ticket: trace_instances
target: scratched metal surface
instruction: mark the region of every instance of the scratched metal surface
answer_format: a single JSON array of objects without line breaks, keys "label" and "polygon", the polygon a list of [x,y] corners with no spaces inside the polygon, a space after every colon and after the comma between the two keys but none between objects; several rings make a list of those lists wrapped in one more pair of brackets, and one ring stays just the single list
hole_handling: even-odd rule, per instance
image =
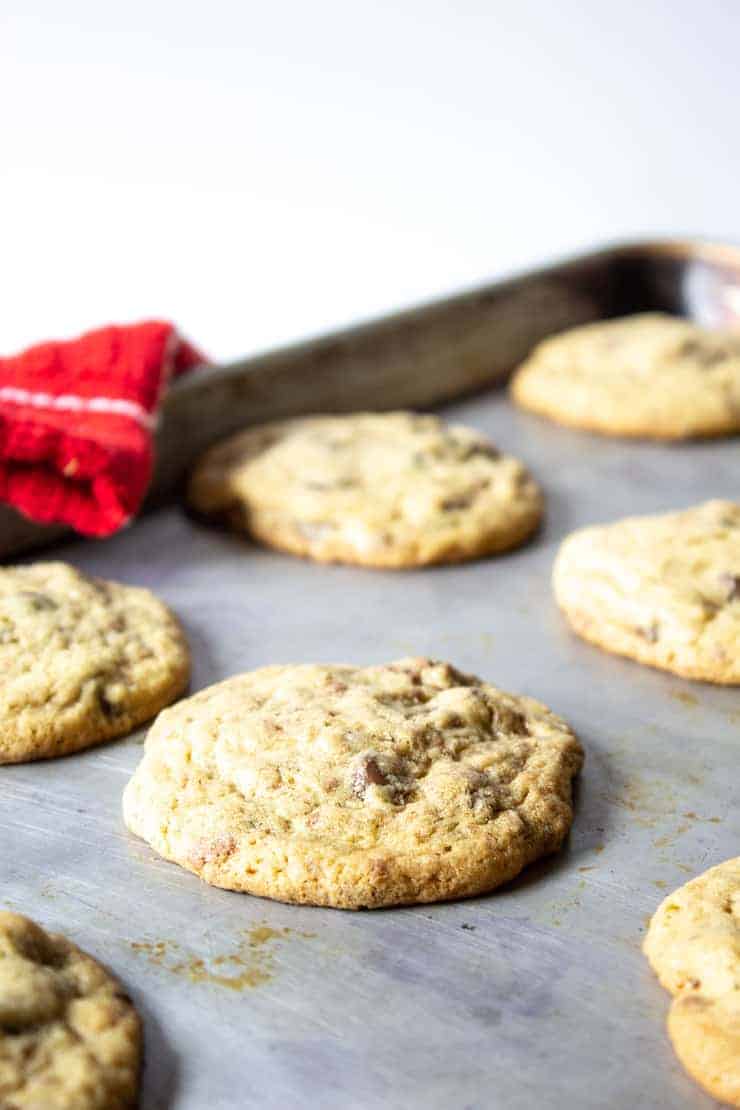
[{"label": "scratched metal surface", "polygon": [[556,546],[569,529],[626,514],[682,507],[709,496],[738,496],[739,441],[669,447],[611,441],[561,429],[512,410],[501,391],[445,410],[479,428],[530,463],[548,490],[548,524],[532,544],[508,556],[464,566],[404,573],[317,566],[261,550],[188,521],[176,508],[159,512],[105,545],[70,544],[54,552],[87,571],[151,587],[174,607],[186,624],[194,654],[193,689],[263,663],[290,661],[382,661],[412,652],[442,656],[511,690],[535,694],[572,723],[587,749],[574,827],[567,849],[499,892],[466,902],[361,914],[294,907],[212,889],[154,854],[125,831],[120,816],[121,790],[140,757],[143,733],[64,760],[0,769],[3,902],[65,932],[117,971],[146,1019],[144,1110],[321,1107],[530,1110],[532,1106],[587,1108],[711,1107],[712,1102],[681,1072],[664,1033],[668,997],[653,978],[639,950],[647,918],[668,889],[740,850],[740,816],[735,797],[740,736],[740,691],[689,683],[602,653],[570,636],[550,599],[549,574]]}]

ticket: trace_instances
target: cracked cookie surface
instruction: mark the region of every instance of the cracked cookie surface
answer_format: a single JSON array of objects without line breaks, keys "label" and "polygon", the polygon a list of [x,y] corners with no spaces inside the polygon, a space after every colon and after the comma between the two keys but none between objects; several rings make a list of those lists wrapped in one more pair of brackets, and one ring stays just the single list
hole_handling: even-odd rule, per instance
[{"label": "cracked cookie surface", "polygon": [[555,564],[553,580],[556,599],[576,633],[607,650],[686,677],[722,684],[740,684],[740,504],[716,499],[680,512],[624,519],[613,524],[582,529],[564,540]]},{"label": "cracked cookie surface", "polygon": [[5,1110],[126,1110],[136,1105],[141,1055],[141,1023],[131,1002],[115,979],[104,968],[61,935],[49,934],[32,921],[15,913],[0,912],[0,1106]]},{"label": "cracked cookie surface", "polygon": [[688,1072],[715,1097],[728,1104],[740,1107],[740,856],[712,868],[676,891],[663,901],[651,920],[643,949],[662,985],[674,995],[668,1018],[668,1031],[676,1052]]},{"label": "cracked cookie surface", "polygon": [[268,667],[229,679],[163,712],[149,732],[143,759],[124,792],[124,818],[129,828],[162,854],[215,885],[287,901],[353,908],[433,901],[485,892],[514,877],[528,863],[560,848],[572,821],[571,781],[582,763],[581,747],[564,722],[532,698],[511,696],[446,664],[420,658],[374,667],[304,665]]},{"label": "cracked cookie surface", "polygon": [[523,542],[536,529],[542,514],[542,492],[521,462],[501,453],[478,433],[458,425],[446,426],[435,416],[399,412],[384,414],[363,413],[346,416],[318,416],[257,426],[233,437],[209,451],[195,468],[189,487],[189,502],[198,513],[220,520],[270,546],[323,562],[345,562],[380,567],[400,567],[459,561],[507,550]]},{"label": "cracked cookie surface", "polygon": [[607,434],[664,439],[725,435],[740,431],[740,332],[710,331],[688,321],[660,313],[647,313],[582,326],[554,336],[539,344],[512,378],[511,393],[519,405],[562,423]]},{"label": "cracked cookie surface", "polygon": [[146,590],[88,577],[66,564],[57,562],[0,568],[0,764],[63,755],[126,733],[152,717],[185,689],[189,676],[189,652],[180,626],[167,607]]}]

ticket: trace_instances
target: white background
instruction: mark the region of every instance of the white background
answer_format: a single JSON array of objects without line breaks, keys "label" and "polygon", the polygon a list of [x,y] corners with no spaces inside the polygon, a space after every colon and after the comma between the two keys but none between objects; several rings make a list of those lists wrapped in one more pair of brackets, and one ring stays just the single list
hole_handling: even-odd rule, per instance
[{"label": "white background", "polygon": [[172,317],[215,358],[228,358],[410,303],[598,242],[672,232],[740,239],[740,2],[736,0],[518,0],[510,3],[427,0],[263,0],[182,2],[79,0],[0,0],[0,107],[2,194],[0,209],[0,352],[104,323],[155,315]]}]

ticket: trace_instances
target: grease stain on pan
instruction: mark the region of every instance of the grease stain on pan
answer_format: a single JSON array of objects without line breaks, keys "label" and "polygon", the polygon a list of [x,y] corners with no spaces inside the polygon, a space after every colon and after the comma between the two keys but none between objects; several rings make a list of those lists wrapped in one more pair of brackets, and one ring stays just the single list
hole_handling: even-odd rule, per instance
[{"label": "grease stain on pan", "polygon": [[660,849],[668,847],[673,843],[675,839],[682,835],[692,827],[691,822],[687,822],[679,825],[672,831],[660,837],[656,838],[653,842],[653,847]]},{"label": "grease stain on pan", "polygon": [[688,831],[696,824],[722,824],[722,818],[717,816],[703,817],[698,815],[693,811],[688,811],[682,814],[683,822],[677,825],[673,831],[654,840],[653,847],[660,849],[670,846],[674,840]]},{"label": "grease stain on pan", "polygon": [[311,933],[295,933],[290,928],[275,929],[266,925],[258,925],[245,932],[234,951],[204,957],[185,949],[175,940],[145,941],[131,941],[130,946],[134,952],[143,956],[151,963],[177,975],[183,976],[194,983],[206,983],[234,991],[262,986],[275,977],[275,966],[273,944],[294,935],[307,939],[314,937]]},{"label": "grease stain on pan", "polygon": [[[536,914],[538,920],[549,927],[558,928],[568,927],[571,916],[580,912],[582,904],[579,896],[575,894],[567,897],[552,899],[544,903],[541,911]],[[585,880],[580,880],[579,889],[586,886]]]},{"label": "grease stain on pan", "polygon": [[675,792],[662,779],[646,780],[634,775],[625,777],[623,781],[612,789],[602,793],[602,799],[613,805],[628,811],[633,815],[633,821],[644,828],[654,828],[663,817],[674,815],[677,803]]},{"label": "grease stain on pan", "polygon": [[699,707],[701,703],[696,695],[688,691],[679,689],[672,689],[669,692],[671,698],[679,702],[689,708],[695,708]]}]

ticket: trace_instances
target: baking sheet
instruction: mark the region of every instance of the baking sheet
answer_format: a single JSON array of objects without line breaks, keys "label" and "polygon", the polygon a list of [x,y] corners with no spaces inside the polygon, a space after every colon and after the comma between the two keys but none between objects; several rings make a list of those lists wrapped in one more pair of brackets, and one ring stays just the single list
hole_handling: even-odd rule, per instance
[{"label": "baking sheet", "polygon": [[461,566],[398,573],[319,566],[257,548],[187,519],[176,507],[159,511],[106,544],[72,543],[44,555],[67,559],[87,572],[148,586],[174,607],[186,625],[194,655],[193,689],[265,663],[313,661],[379,662],[407,654],[438,655],[511,691],[534,694],[571,722],[587,750],[568,847],[493,895],[450,904],[356,913],[290,906],[214,889],[162,859],[125,830],[120,815],[121,791],[141,756],[144,732],[65,759],[0,769],[3,903],[65,933],[117,972],[145,1018],[144,1110],[225,1110],[238,1107],[404,1108],[479,1110],[566,1106],[573,1108],[702,1108],[714,1105],[683,1072],[668,1044],[664,1025],[669,1001],[639,951],[647,919],[667,891],[740,850],[740,815],[735,801],[740,724],[740,691],[690,683],[603,653],[569,634],[551,599],[549,575],[557,544],[571,528],[624,515],[679,508],[711,496],[738,497],[739,440],[666,446],[608,440],[560,428],[513,409],[500,389],[443,411],[478,428],[529,463],[548,492],[548,522],[532,543],[510,555]]},{"label": "baking sheet", "polygon": [[[156,467],[143,512],[175,502],[181,481],[205,448],[246,425],[318,411],[349,412],[365,409],[420,408],[442,404],[504,380],[538,342],[550,334],[594,320],[652,310],[684,314],[711,328],[740,325],[740,248],[705,241],[671,240],[614,244],[344,329],[250,356],[227,365],[203,367],[174,381],[165,395],[156,436]],[[59,526],[40,526],[0,503],[0,561],[65,540],[67,533]]]}]

